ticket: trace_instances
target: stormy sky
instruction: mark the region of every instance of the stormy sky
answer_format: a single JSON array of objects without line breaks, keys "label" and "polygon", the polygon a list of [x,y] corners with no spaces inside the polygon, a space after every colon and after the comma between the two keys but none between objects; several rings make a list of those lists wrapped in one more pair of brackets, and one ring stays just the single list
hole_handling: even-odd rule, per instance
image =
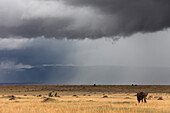
[{"label": "stormy sky", "polygon": [[170,1],[168,0],[96,0],[0,0],[0,83],[31,83],[58,84],[130,84],[134,83],[139,84],[169,84],[170,75],[170,55],[169,51],[170,45],[170,28]]}]

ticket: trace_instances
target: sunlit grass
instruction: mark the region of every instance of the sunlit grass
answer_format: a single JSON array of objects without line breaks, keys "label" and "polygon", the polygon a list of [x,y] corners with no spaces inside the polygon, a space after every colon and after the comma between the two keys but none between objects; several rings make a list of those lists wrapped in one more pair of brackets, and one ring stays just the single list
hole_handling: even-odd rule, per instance
[{"label": "sunlit grass", "polygon": [[[99,91],[94,93],[93,91],[88,92],[86,91],[58,91],[57,95],[60,95],[60,97],[50,97],[52,98],[56,100],[57,101],[51,102],[42,102],[44,99],[48,97],[49,90],[41,91],[37,88],[38,91],[32,91],[32,89],[26,92],[25,93],[25,89],[21,89],[20,94],[16,91],[20,89],[14,89],[13,87],[13,91],[8,91],[5,95],[5,92],[0,92],[4,94],[0,96],[0,113],[170,113],[170,94],[168,93],[160,93],[162,92],[156,93],[149,93],[148,97],[149,96],[153,95],[152,96],[151,100],[147,100],[147,103],[137,103],[136,96],[133,96],[137,93],[115,93]],[[14,100],[9,100],[9,95],[14,95],[16,99]],[[159,100],[158,99],[153,97],[159,97],[162,96],[164,100]],[[42,93],[42,97],[38,97],[36,96]],[[108,98],[103,98],[104,94]],[[54,95],[56,91],[53,91]],[[25,97],[24,94],[28,94]],[[73,96],[73,95],[77,95],[78,96]]]}]

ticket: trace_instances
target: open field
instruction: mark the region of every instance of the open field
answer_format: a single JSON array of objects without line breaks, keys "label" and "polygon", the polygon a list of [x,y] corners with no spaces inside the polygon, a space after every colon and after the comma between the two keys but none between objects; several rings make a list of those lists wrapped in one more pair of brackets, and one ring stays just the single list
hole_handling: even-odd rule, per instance
[{"label": "open field", "polygon": [[[74,86],[44,85],[26,86],[28,85],[20,86],[16,86],[0,86],[0,113],[170,113],[170,86],[124,86],[113,86],[115,85],[105,86],[100,85],[94,86]],[[136,92],[140,91],[144,91],[149,92],[148,97],[151,96],[153,97],[149,99],[148,98],[147,103],[137,103],[136,96]],[[41,102],[45,99],[50,96],[48,96],[51,91],[53,96],[57,91],[57,97],[49,97],[56,100]],[[9,100],[11,95],[15,96],[15,100]],[[163,98],[163,100],[158,100],[159,96]]]}]

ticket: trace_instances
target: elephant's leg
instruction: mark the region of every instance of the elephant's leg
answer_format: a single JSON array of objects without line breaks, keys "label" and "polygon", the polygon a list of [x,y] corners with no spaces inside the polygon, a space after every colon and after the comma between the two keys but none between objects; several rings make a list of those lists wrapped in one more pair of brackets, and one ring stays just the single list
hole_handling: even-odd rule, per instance
[{"label": "elephant's leg", "polygon": [[147,103],[146,98],[145,96],[144,101],[146,103]]},{"label": "elephant's leg", "polygon": [[137,97],[138,103],[140,103],[140,98]]}]

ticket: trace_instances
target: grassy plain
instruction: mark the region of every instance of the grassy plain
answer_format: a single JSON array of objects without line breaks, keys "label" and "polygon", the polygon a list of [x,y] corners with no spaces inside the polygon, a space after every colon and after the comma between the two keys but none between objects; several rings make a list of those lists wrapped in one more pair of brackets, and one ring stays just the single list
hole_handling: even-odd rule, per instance
[{"label": "grassy plain", "polygon": [[[27,85],[21,86],[10,85],[6,86],[0,86],[0,113],[170,113],[170,86],[145,86],[111,85],[107,85],[88,86],[82,85],[78,86],[46,85],[36,85],[32,86]],[[144,91],[149,92],[148,97],[153,96],[145,103],[137,103],[136,96],[136,92],[140,91]],[[41,102],[46,98],[47,98],[50,91],[53,95],[57,92],[58,97],[49,97],[57,100],[52,102]],[[15,96],[15,100],[9,100],[11,94]],[[158,97],[162,97],[164,100],[158,100]],[[38,97],[41,93],[42,96]]]}]

